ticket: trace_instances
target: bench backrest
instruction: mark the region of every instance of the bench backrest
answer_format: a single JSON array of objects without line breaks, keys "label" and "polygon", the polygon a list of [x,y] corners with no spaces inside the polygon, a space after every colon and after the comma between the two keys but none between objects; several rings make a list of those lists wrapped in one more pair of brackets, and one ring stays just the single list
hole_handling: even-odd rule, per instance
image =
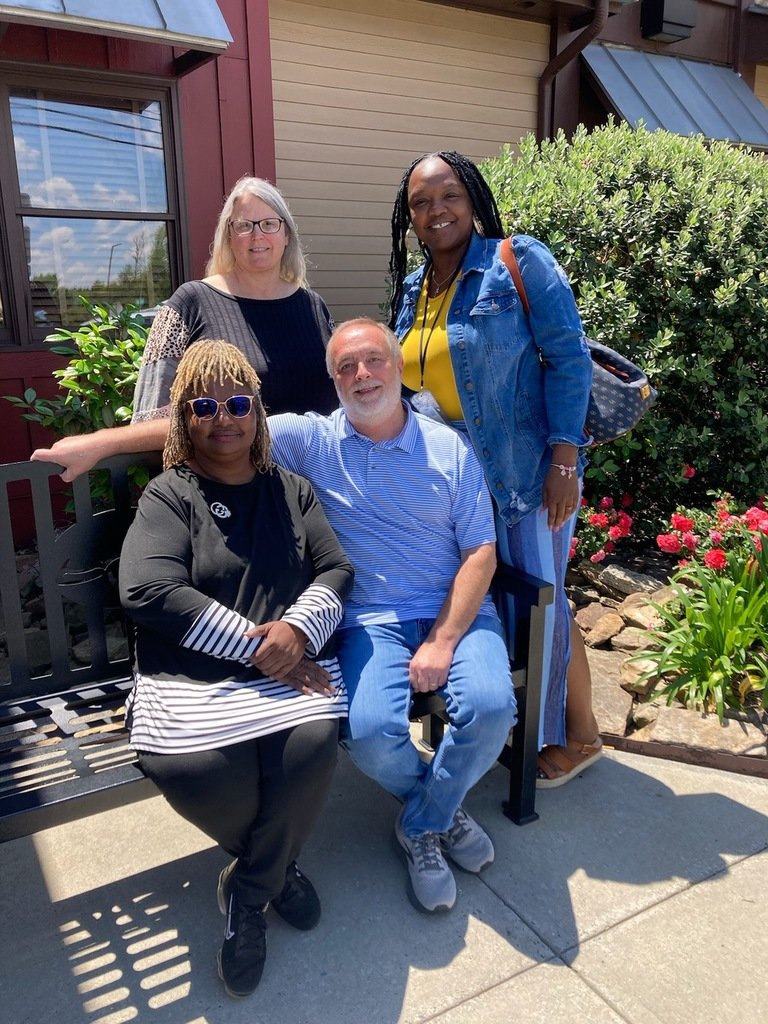
[{"label": "bench backrest", "polygon": [[[120,456],[101,462],[98,472],[98,500],[92,498],[89,474],[66,486],[59,479],[60,468],[51,463],[27,462],[0,466],[0,622],[6,637],[7,663],[0,662],[0,699],[4,704],[34,696],[47,695],[129,675],[127,645],[118,638],[125,635],[117,591],[116,570],[123,539],[134,514],[138,491],[130,481],[129,468],[136,465],[155,473],[160,466],[158,455]],[[33,524],[37,552],[19,556],[13,534],[10,507],[12,498],[26,498]]]}]

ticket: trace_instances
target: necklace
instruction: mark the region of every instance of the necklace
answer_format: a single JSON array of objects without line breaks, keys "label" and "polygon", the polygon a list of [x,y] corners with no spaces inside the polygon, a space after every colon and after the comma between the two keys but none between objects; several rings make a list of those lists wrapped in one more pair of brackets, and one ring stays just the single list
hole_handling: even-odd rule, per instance
[{"label": "necklace", "polygon": [[439,281],[435,278],[432,268],[430,267],[429,275],[428,292],[432,292],[432,297],[436,297],[440,292],[444,286],[448,284],[455,278],[459,271],[459,266],[457,266],[443,279]]},{"label": "necklace", "polygon": [[[425,339],[424,335],[427,328],[427,319],[429,307],[429,290],[426,288],[424,296],[424,307],[419,338],[420,389],[424,390],[424,379],[426,367],[427,354],[430,341],[448,297],[450,290],[449,288],[443,295]],[[454,276],[459,272],[457,268],[452,276]]]}]

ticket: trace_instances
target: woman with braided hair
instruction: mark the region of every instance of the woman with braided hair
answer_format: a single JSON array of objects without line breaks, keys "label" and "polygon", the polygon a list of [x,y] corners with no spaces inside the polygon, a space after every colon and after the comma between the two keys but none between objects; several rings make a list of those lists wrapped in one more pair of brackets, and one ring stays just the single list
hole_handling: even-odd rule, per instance
[{"label": "woman with braided hair", "polygon": [[[583,431],[591,381],[591,361],[572,291],[563,272],[546,246],[530,236],[519,235],[510,240],[531,306],[527,314],[501,249],[505,234],[493,195],[475,163],[453,150],[419,156],[403,174],[393,209],[390,269],[392,282],[391,325],[401,341],[405,365],[404,379],[416,410],[445,420],[465,432],[479,458],[496,505],[499,559],[555,584],[555,603],[547,610],[538,787],[556,787],[567,782],[601,755],[602,745],[591,705],[591,682],[582,637],[571,616],[563,584],[580,498],[580,483],[589,439]],[[420,269],[408,275],[406,236],[412,228],[425,259]]]},{"label": "woman with braided hair", "polygon": [[178,813],[201,829],[234,858],[221,872],[216,897],[228,923],[218,958],[219,973],[230,996],[246,996],[258,986],[265,960],[266,907],[270,906],[295,929],[313,928],[320,918],[319,896],[295,863],[325,801],[336,761],[339,717],[347,715],[347,696],[330,642],[343,613],[342,601],[351,587],[353,571],[307,481],[273,464],[259,379],[246,356],[224,340],[205,340],[191,345],[182,358],[170,394],[170,428],[164,452],[165,472],[148,484],[126,538],[120,562],[120,597],[135,626],[134,683],[127,709],[131,744],[138,752],[139,765]]}]

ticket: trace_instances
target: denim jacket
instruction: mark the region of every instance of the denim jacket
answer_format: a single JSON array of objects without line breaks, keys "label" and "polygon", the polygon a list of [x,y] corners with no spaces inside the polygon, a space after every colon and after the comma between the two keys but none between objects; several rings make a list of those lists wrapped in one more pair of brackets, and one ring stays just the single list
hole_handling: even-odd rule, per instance
[{"label": "denim jacket", "polygon": [[[530,319],[526,314],[507,267],[499,257],[500,241],[473,234],[447,316],[449,350],[467,432],[484,469],[486,481],[504,521],[512,525],[541,505],[544,479],[551,463],[551,446],[562,442],[585,448],[590,442],[583,430],[592,378],[592,363],[570,284],[547,247],[530,236],[516,235],[513,242],[530,306]],[[395,322],[395,332],[400,339],[410,330],[427,266],[423,266],[405,279],[402,300]],[[580,471],[587,462],[582,452],[579,459]]]}]

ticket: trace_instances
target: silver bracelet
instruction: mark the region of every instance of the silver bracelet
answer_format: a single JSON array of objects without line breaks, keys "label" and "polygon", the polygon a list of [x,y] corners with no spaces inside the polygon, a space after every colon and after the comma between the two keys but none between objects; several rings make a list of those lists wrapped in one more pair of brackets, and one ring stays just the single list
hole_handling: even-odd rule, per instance
[{"label": "silver bracelet", "polygon": [[550,468],[559,469],[560,471],[560,476],[567,477],[569,481],[577,471],[577,466],[571,465],[557,464],[553,463]]}]

